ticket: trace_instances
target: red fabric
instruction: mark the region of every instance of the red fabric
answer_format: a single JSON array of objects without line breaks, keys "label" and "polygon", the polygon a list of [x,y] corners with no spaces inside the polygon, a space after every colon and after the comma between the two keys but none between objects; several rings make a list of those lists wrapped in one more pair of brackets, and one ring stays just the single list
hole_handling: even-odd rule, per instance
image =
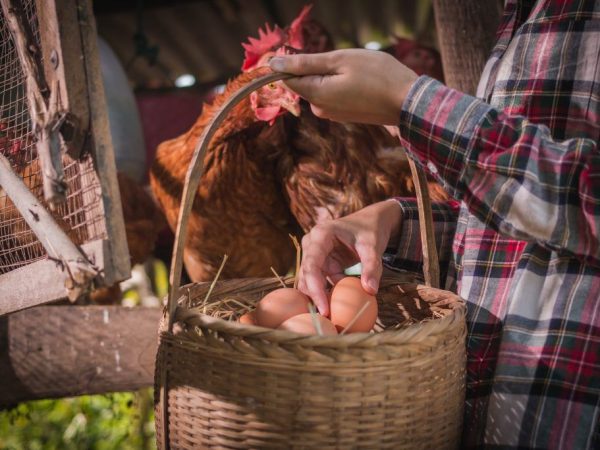
[{"label": "red fabric", "polygon": [[[200,115],[203,103],[210,100],[209,96],[195,90],[174,90],[166,92],[143,92],[135,94],[142,124],[146,149],[147,172],[152,165],[158,145],[166,140],[174,138],[189,130]],[[159,234],[154,253],[158,257],[168,262],[170,261],[173,242],[173,232],[166,226]]]},{"label": "red fabric", "polygon": [[140,114],[145,141],[148,169],[151,165],[158,145],[165,140],[171,139],[187,131],[197,119],[201,112],[203,102],[207,100],[207,96],[197,91],[187,90],[174,90],[167,92],[144,92],[136,94],[136,99]]}]

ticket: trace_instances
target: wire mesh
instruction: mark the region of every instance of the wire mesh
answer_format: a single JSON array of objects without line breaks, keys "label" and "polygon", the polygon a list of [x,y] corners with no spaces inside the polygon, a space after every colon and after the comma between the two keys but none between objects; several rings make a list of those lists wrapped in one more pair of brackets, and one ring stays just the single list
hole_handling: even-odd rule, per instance
[{"label": "wire mesh", "polygon": [[[8,158],[15,173],[20,176],[35,196],[44,204],[43,199],[42,178],[26,98],[24,75],[20,63],[6,19],[0,10],[0,153]],[[68,185],[67,200],[53,215],[59,225],[75,243],[79,245],[106,237],[106,233],[101,200],[100,182],[94,169],[92,157],[89,153],[76,160],[63,156],[65,179]],[[19,268],[46,257],[46,251],[0,186],[0,275]],[[35,0],[23,0],[24,9],[35,39],[39,43],[40,37],[35,8]]]}]

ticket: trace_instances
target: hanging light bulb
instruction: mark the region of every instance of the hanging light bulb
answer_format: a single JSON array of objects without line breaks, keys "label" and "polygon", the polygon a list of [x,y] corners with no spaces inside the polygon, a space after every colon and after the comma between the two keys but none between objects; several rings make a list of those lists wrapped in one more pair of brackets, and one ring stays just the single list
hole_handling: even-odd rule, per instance
[{"label": "hanging light bulb", "polygon": [[195,77],[191,74],[183,74],[176,78],[175,82],[175,86],[179,88],[183,88],[193,86],[196,82],[196,81]]},{"label": "hanging light bulb", "polygon": [[374,50],[379,50],[382,48],[382,44],[380,42],[376,41],[368,41],[364,46],[365,49]]}]

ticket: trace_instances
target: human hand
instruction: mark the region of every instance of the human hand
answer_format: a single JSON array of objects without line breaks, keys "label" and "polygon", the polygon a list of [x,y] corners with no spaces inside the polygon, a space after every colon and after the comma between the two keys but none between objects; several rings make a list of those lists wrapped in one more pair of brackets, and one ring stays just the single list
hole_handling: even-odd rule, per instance
[{"label": "human hand", "polygon": [[299,290],[311,297],[321,314],[329,316],[329,305],[326,290],[327,278],[331,279],[334,283],[344,277],[344,269],[360,262],[362,263],[361,281],[363,289],[373,295],[377,293],[382,272],[381,257],[390,240],[395,238],[401,221],[401,207],[396,201],[385,201],[373,204],[345,217],[316,225],[302,240],[303,255],[299,276]]},{"label": "human hand", "polygon": [[269,63],[272,71],[289,73],[299,76],[283,81],[287,86],[311,103],[312,110],[316,116],[342,122],[370,123],[384,125],[397,125],[401,109],[409,89],[417,78],[417,74],[387,53],[370,50],[349,49],[317,54],[303,54],[279,56],[272,58]]}]

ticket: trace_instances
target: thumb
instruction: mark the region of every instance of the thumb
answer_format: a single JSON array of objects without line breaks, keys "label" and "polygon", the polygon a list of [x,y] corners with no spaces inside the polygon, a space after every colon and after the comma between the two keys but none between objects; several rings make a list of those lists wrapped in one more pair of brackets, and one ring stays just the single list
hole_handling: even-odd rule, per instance
[{"label": "thumb", "polygon": [[324,77],[319,75],[310,75],[308,76],[296,77],[283,80],[283,82],[286,86],[299,95],[310,102],[313,101],[319,89],[323,87],[324,81]]},{"label": "thumb", "polygon": [[298,75],[322,75],[331,73],[332,68],[330,62],[330,55],[327,53],[319,53],[317,54],[302,54],[278,56],[272,58],[269,62],[270,68],[275,72],[283,72]]},{"label": "thumb", "polygon": [[362,264],[361,277],[361,283],[364,290],[373,295],[377,293],[383,269],[382,266],[381,257],[377,255],[374,247],[363,245],[356,245],[356,251]]}]

